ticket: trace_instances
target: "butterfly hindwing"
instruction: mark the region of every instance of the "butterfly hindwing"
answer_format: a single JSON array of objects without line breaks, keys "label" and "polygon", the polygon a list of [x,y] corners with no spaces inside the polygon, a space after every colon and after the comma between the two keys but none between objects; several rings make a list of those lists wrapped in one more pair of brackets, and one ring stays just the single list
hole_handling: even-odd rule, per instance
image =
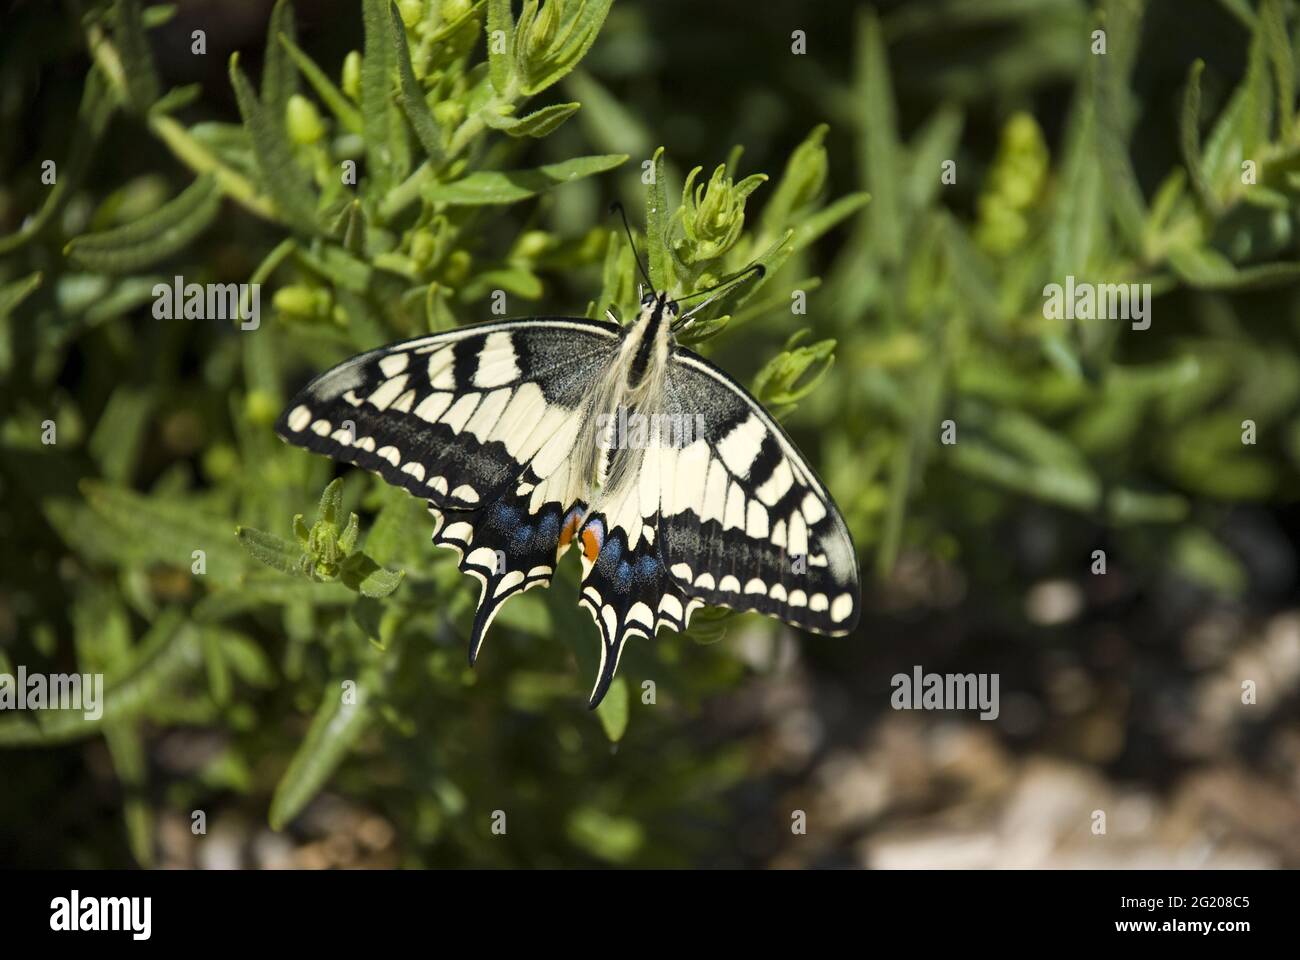
[{"label": "butterfly hindwing", "polygon": [[574,512],[577,497],[566,454],[587,416],[584,404],[592,374],[608,365],[618,337],[613,325],[575,318],[541,318],[469,327],[393,345],[350,359],[314,380],[289,404],[276,429],[289,442],[367,469],[427,500],[435,522],[434,542],[458,551],[460,569],[480,580],[481,594],[472,630],[469,655],[472,664],[490,622],[506,598],[549,581],[562,546],[565,519]]},{"label": "butterfly hindwing", "polygon": [[829,494],[787,435],[754,398],[719,369],[691,352],[678,349],[669,366],[666,408],[669,414],[693,419],[699,434],[687,444],[660,447],[659,552],[668,571],[685,597],[710,605],[757,611],[806,629],[836,635],[852,631],[860,616],[860,591],[856,555],[849,531]]}]

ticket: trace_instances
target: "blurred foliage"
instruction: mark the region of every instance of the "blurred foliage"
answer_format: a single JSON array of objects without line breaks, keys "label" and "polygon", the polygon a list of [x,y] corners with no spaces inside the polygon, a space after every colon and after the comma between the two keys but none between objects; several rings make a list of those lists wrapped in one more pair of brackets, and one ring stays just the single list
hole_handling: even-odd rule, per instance
[{"label": "blurred foliage", "polygon": [[[230,53],[227,76],[168,86],[203,29],[207,59],[221,56],[218,31],[177,7],[116,2],[17,7],[0,43],[0,120],[17,135],[0,144],[0,395],[2,399],[0,669],[103,671],[108,687],[101,721],[58,712],[0,717],[0,760],[102,735],[120,789],[131,858],[153,863],[157,811],[242,810],[288,829],[325,787],[376,808],[398,829],[403,864],[687,864],[712,854],[754,758],[742,739],[700,746],[705,703],[740,683],[746,669],[719,637],[743,632],[772,639],[782,627],[757,618],[702,613],[686,639],[668,633],[627,650],[620,679],[594,718],[578,689],[595,668],[596,630],[577,609],[575,569],[505,607],[474,672],[463,661],[475,590],[446,551],[432,550],[423,504],[369,477],[280,444],[270,428],[286,399],[310,373],[385,342],[488,318],[498,290],[516,314],[636,311],[634,252],[604,212],[610,198],[642,211],[652,281],[683,296],[758,262],[768,269],[702,312],[683,340],[737,372],[796,435],[844,509],[885,618],[904,555],[931,558],[1001,590],[986,605],[1015,604],[1004,554],[988,532],[1032,503],[1060,514],[1059,571],[1084,573],[1099,542],[1142,576],[1174,574],[1228,596],[1246,592],[1248,571],[1221,535],[1233,505],[1295,502],[1300,451],[1296,212],[1300,204],[1293,2],[1222,3],[1244,51],[1241,63],[1219,61],[1224,35],[1200,38],[1209,51],[1178,63],[1178,95],[1144,102],[1140,69],[1160,44],[1144,2],[935,3],[763,11],[725,4],[687,29],[663,7],[611,0],[366,0],[331,5],[303,32],[293,3],[274,4],[260,60]],[[1149,283],[1154,293],[1149,330],[1118,320],[1050,319],[1045,288],[1068,278],[1095,284]],[[185,282],[265,284],[260,323],[158,319],[153,287]],[[18,840],[18,861],[110,865],[126,856],[114,841],[82,833],[44,861]],[[208,731],[210,744],[180,769],[152,769],[147,748],[180,731]],[[12,800],[38,810],[57,768],[36,765]],[[78,63],[79,91],[51,81],[68,59]],[[733,25],[758,15],[762,39]],[[791,31],[803,29],[811,53],[796,53]],[[492,833],[494,810],[509,817],[506,835]],[[762,49],[728,47],[743,31]]]}]

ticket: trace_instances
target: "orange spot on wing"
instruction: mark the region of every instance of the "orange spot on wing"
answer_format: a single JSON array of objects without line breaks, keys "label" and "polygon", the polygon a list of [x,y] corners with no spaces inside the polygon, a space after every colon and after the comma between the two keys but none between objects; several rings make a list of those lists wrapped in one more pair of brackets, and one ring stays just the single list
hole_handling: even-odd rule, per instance
[{"label": "orange spot on wing", "polygon": [[582,517],[576,512],[572,513],[562,529],[559,540],[560,547],[569,545],[577,531],[581,523]]},{"label": "orange spot on wing", "polygon": [[596,531],[591,528],[589,528],[582,533],[582,542],[584,555],[589,562],[595,562],[601,547]]}]

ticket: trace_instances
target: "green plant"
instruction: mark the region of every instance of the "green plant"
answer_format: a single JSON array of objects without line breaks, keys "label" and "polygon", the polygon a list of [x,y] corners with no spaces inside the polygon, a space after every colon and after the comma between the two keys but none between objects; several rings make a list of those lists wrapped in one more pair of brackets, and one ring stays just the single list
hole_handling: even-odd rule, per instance
[{"label": "green plant", "polygon": [[[249,700],[251,690],[286,690],[275,710],[316,709],[303,741],[280,740],[273,749],[292,752],[270,802],[270,823],[284,828],[355,752],[382,766],[402,753],[375,753],[375,735],[405,740],[433,801],[419,801],[433,823],[466,815],[458,794],[480,774],[460,766],[480,696],[556,722],[581,673],[562,661],[595,659],[596,632],[574,606],[573,571],[564,571],[547,598],[530,594],[511,603],[497,621],[516,636],[547,642],[547,653],[490,667],[492,692],[461,660],[473,591],[444,552],[432,549],[421,503],[355,471],[325,486],[330,465],[279,443],[269,429],[286,396],[285,376],[402,336],[448,328],[497,291],[524,302],[542,297],[546,273],[587,268],[600,287],[587,312],[636,310],[634,253],[608,221],[570,238],[535,224],[494,253],[495,226],[514,206],[622,164],[627,155],[589,155],[521,168],[514,161],[581,108],[575,101],[524,112],[522,105],[563,78],[592,45],[610,2],[527,2],[516,22],[506,2],[363,3],[366,49],[347,55],[337,84],[298,47],[291,6],[276,4],[259,92],[232,55],[229,72],[243,123],[181,123],[174,115],[198,95],[191,88],[160,95],[144,31],[165,21],[168,10],[124,0],[87,16],[86,41],[95,63],[85,86],[101,124],[120,110],[191,170],[195,179],[172,200],[111,200],[63,253],[95,288],[105,330],[120,328],[163,278],[148,271],[201,239],[217,220],[223,197],[270,226],[271,249],[246,279],[276,284],[271,321],[233,332],[250,309],[247,294],[227,333],[208,331],[205,364],[231,402],[174,425],[182,445],[203,446],[197,477],[175,464],[144,494],[129,490],[162,395],[147,376],[113,388],[92,435],[81,488],[45,497],[45,516],[77,556],[73,621],[81,665],[99,663],[107,676],[109,709],[102,724],[0,719],[0,745],[47,744],[102,732],[109,737],[123,782],[141,784],[145,724],[198,723],[251,739],[271,719]],[[825,127],[818,127],[793,156],[755,228],[746,227],[746,202],[766,176],[737,177],[738,151],[703,184],[692,169],[673,209],[662,148],[645,164],[647,247],[654,283],[684,295],[756,260],[769,272],[701,313],[688,338],[695,345],[790,302],[767,288],[788,261],[867,201],[857,194],[826,207]],[[736,663],[705,648],[683,658],[680,639],[664,637],[629,657],[639,676],[652,675],[667,699],[691,702],[738,673]],[[802,331],[756,381],[759,393],[787,413],[820,381],[833,360],[834,341],[799,347]],[[639,830],[619,829],[617,813],[586,803],[573,809],[569,839],[596,856],[620,861],[642,851]],[[624,677],[592,720],[560,719],[566,737],[623,739],[636,693]],[[203,777],[209,787],[253,788],[247,755],[231,747]],[[128,812],[134,853],[149,863],[151,828],[146,805],[135,802]],[[702,615],[692,637],[704,644],[722,636],[724,615]],[[323,486],[317,520],[309,529],[297,508]],[[81,445],[62,415],[58,448]],[[41,281],[36,274],[7,288],[15,300]],[[144,639],[131,640],[138,622],[150,625]],[[708,762],[690,776],[714,777]]]}]

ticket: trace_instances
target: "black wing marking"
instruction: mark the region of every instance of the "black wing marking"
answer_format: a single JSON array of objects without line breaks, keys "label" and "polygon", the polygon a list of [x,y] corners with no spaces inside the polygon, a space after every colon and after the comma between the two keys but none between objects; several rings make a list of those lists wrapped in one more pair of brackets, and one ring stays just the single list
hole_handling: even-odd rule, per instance
[{"label": "black wing marking", "polygon": [[763,612],[801,628],[840,636],[854,629],[860,616],[861,588],[856,553],[848,528],[828,492],[784,431],[744,388],[699,356],[678,347],[669,363],[667,412],[693,422],[703,434],[680,448],[660,448],[659,555],[684,596],[710,605]]},{"label": "black wing marking", "polygon": [[295,397],[275,426],[281,437],[294,444],[373,471],[387,481],[427,500],[435,521],[434,543],[458,551],[460,569],[478,579],[482,588],[470,641],[469,660],[473,664],[488,626],[506,598],[550,581],[559,555],[572,537],[582,506],[573,492],[566,453],[588,416],[584,406],[591,380],[611,361],[620,331],[614,324],[577,318],[539,318],[485,324],[395,344],[355,357],[315,379]]},{"label": "black wing marking", "polygon": [[588,702],[593,710],[603,699],[615,675],[626,642],[634,636],[650,639],[661,625],[681,632],[698,602],[688,600],[666,570],[654,541],[655,516],[627,518],[625,509],[616,503],[609,512],[590,512],[581,529],[583,575],[579,603],[593,616],[601,638],[600,661],[596,680]]}]

